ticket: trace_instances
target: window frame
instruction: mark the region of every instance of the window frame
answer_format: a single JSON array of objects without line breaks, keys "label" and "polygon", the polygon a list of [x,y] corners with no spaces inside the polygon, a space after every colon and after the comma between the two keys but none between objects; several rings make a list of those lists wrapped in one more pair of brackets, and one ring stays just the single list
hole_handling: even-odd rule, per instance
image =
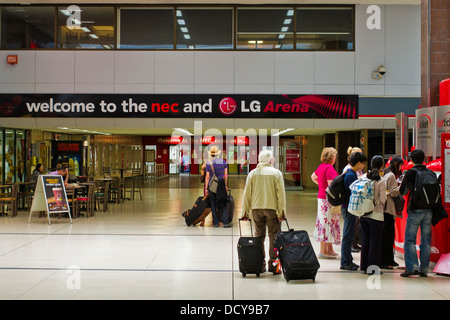
[{"label": "window frame", "polygon": [[[57,3],[55,4],[33,4],[29,5],[11,4],[1,4],[0,8],[16,6],[19,7],[23,6],[28,7],[32,6],[39,7],[54,7],[54,44],[53,48],[19,48],[14,50],[60,50],[93,51],[116,50],[124,51],[128,50],[137,51],[159,51],[163,50],[184,51],[227,51],[280,52],[305,52],[309,51],[326,52],[354,52],[356,49],[356,4],[291,4],[287,3],[273,4],[248,5],[242,4],[213,4],[209,5],[201,4],[181,4],[177,5],[155,4],[98,4],[80,4],[79,7],[113,7],[114,13],[114,46],[111,48],[58,48],[59,44],[58,11],[62,4]],[[297,13],[299,9],[308,7],[339,8],[348,8],[352,10],[352,37],[353,47],[350,49],[297,49]],[[232,48],[228,49],[217,49],[211,48],[199,49],[177,48],[177,33],[176,14],[177,8],[191,8],[218,9],[222,8],[226,9],[230,8],[232,11]],[[238,21],[237,12],[239,8],[243,9],[262,8],[269,10],[279,8],[283,9],[290,8],[294,9],[293,22],[293,34],[292,38],[293,44],[292,49],[265,49],[237,48],[238,30]],[[119,48],[120,26],[120,10],[123,9],[150,9],[167,8],[173,9],[173,47],[170,49],[148,48],[139,49],[131,48]],[[0,51],[11,50],[6,48],[0,48]]]}]

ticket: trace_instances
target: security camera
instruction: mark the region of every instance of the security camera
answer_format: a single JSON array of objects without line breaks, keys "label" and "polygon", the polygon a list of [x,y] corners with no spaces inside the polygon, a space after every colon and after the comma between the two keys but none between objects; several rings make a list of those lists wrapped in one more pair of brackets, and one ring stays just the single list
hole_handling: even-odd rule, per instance
[{"label": "security camera", "polygon": [[382,75],[384,75],[386,73],[386,69],[382,64],[380,67],[379,65],[378,72]]},{"label": "security camera", "polygon": [[383,79],[383,77],[386,72],[386,68],[382,65],[380,66],[379,66],[377,71],[372,72],[372,77],[373,79],[377,79],[378,80]]}]

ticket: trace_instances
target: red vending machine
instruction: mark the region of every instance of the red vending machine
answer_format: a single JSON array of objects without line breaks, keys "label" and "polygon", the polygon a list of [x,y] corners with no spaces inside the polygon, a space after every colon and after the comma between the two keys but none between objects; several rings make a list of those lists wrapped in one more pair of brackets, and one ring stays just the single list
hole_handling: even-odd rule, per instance
[{"label": "red vending machine", "polygon": [[[442,176],[441,180],[443,205],[449,217],[450,217],[450,137],[450,133],[441,133],[441,148],[442,170]],[[450,218],[447,218],[441,222],[442,224],[442,231],[445,236],[446,240],[446,244],[445,253],[450,253]]]},{"label": "red vending machine", "polygon": [[[438,176],[441,175],[442,195],[441,193],[444,207],[448,215],[450,216],[450,133],[441,133],[441,159],[437,159],[430,162],[425,166],[435,172]],[[437,263],[442,255],[450,252],[450,237],[449,233],[450,229],[450,219],[447,218],[438,223],[436,226],[432,227],[431,253],[430,260],[432,262]],[[394,248],[398,256],[403,258],[404,252],[404,247],[405,231],[407,219],[407,208],[405,204],[402,216],[396,219],[396,230]],[[413,165],[410,161],[403,166],[402,171],[410,169]],[[417,250],[419,250],[420,238],[420,232],[418,232],[417,239]],[[404,197],[407,204],[409,195],[409,194]]]},{"label": "red vending machine", "polygon": [[450,78],[440,82],[440,92],[439,90],[440,96],[440,101],[439,105],[442,106],[446,105],[450,105]]}]

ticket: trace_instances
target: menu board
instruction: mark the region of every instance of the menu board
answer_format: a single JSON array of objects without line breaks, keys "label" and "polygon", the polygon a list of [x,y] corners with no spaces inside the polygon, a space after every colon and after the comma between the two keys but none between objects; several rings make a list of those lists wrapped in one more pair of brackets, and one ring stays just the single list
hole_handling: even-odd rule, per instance
[{"label": "menu board", "polygon": [[37,211],[46,211],[49,224],[51,224],[50,219],[50,213],[68,213],[71,224],[73,219],[71,218],[70,209],[66,193],[63,176],[59,175],[40,175],[37,183],[32,205],[30,210],[29,223],[31,220],[31,213]]},{"label": "menu board", "polygon": [[60,175],[41,175],[41,177],[43,184],[46,203],[48,212],[50,213],[69,212],[69,207],[67,197],[64,185],[63,177]]}]

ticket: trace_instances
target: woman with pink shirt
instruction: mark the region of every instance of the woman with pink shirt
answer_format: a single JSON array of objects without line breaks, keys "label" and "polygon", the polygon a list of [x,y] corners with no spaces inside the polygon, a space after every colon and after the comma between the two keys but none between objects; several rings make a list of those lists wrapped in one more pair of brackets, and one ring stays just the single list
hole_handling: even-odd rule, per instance
[{"label": "woman with pink shirt", "polygon": [[333,166],[335,164],[337,153],[336,149],[332,148],[324,148],[321,155],[321,163],[314,173],[311,176],[312,181],[317,184],[319,188],[318,197],[318,203],[317,218],[313,238],[315,240],[320,242],[320,249],[319,258],[335,259],[338,255],[333,248],[333,244],[338,245],[340,244],[339,210],[332,211],[332,207],[327,200],[326,195],[326,190],[328,186],[337,175],[338,175]]}]

